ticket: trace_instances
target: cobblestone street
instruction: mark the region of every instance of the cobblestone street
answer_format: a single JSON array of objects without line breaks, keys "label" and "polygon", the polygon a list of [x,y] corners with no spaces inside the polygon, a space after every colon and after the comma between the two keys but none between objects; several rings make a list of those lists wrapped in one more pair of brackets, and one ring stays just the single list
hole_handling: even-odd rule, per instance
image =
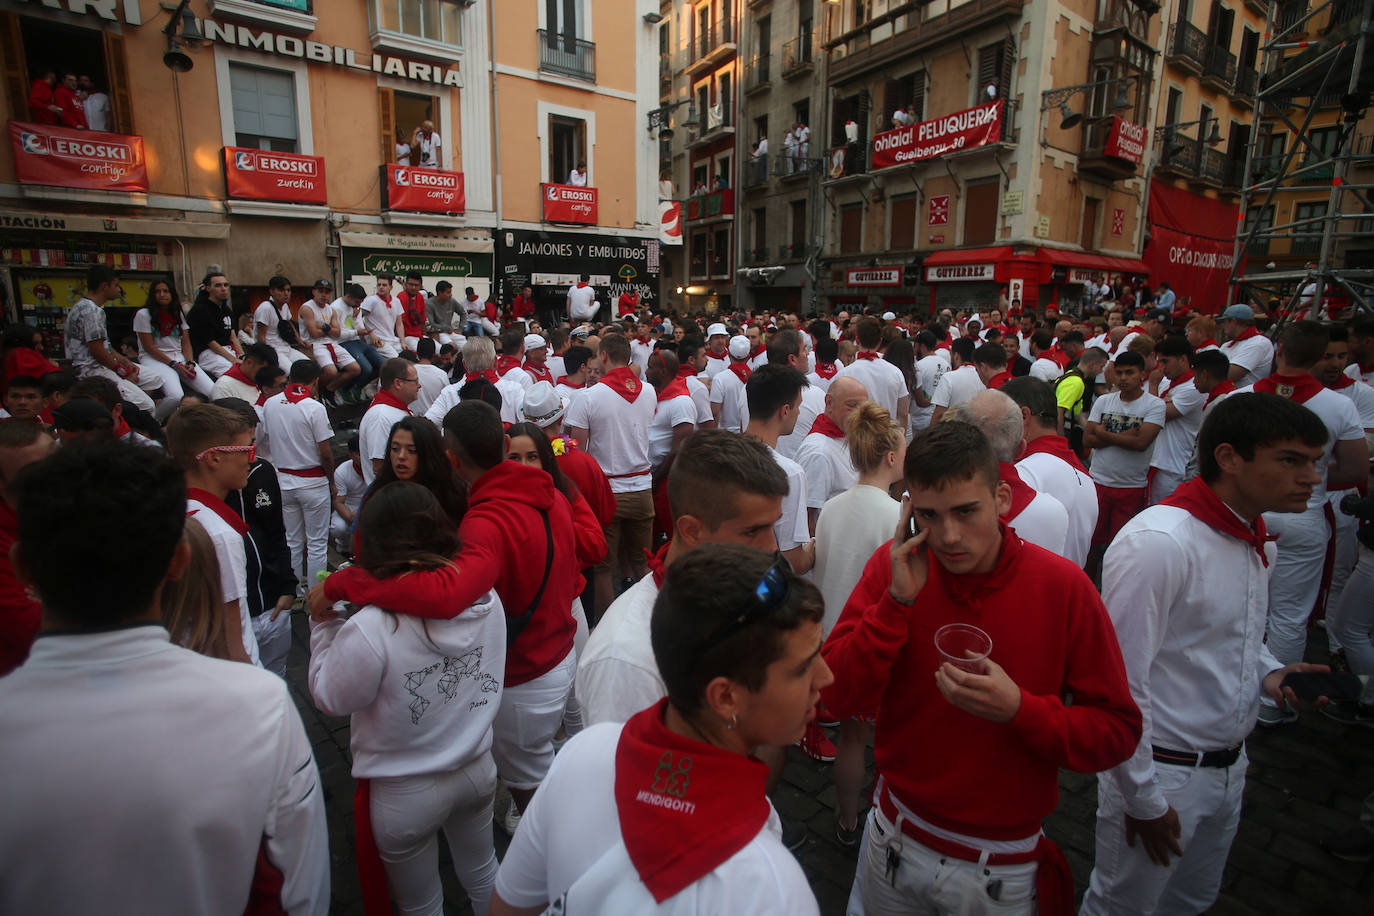
[{"label": "cobblestone street", "polygon": [[[1374,912],[1374,875],[1368,866],[1345,863],[1330,856],[1318,844],[1329,834],[1354,825],[1364,795],[1374,787],[1374,732],[1341,726],[1316,712],[1304,714],[1297,724],[1275,730],[1257,730],[1247,743],[1250,762],[1242,823],[1228,863],[1222,894],[1212,914],[1357,914]],[[345,916],[363,913],[354,866],[352,796],[347,719],[324,716],[313,707],[306,683],[308,640],[305,616],[297,613],[289,679],[319,763],[331,829],[334,913]],[[855,866],[855,855],[836,843],[833,825],[834,789],[830,766],[813,762],[793,748],[775,802],[783,817],[804,820],[811,835],[798,854],[825,915],[843,914]],[[1094,777],[1062,773],[1060,806],[1048,822],[1048,834],[1066,851],[1080,896],[1091,871],[1097,786]],[[465,914],[471,911],[448,863],[446,851],[441,854],[448,914]],[[1309,648],[1309,660],[1324,660],[1324,635],[1318,631]],[[503,853],[508,838],[498,827],[495,831],[498,853]],[[504,796],[497,796],[497,820],[507,804]]]}]

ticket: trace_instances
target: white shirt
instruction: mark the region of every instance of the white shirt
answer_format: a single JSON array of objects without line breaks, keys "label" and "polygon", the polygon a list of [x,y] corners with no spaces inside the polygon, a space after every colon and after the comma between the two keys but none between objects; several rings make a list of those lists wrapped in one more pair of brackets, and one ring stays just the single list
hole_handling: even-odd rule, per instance
[{"label": "white shirt", "polygon": [[638,338],[632,338],[630,342],[631,362],[640,366],[640,379],[647,370],[648,360],[655,348],[655,342],[652,338],[646,343],[641,342]]},{"label": "white shirt", "polygon": [[[514,424],[524,420],[522,411],[525,393],[531,385],[528,374],[522,368],[510,371],[497,382],[495,386],[502,399],[501,414],[503,422]],[[443,414],[438,417],[438,424],[442,426]]]},{"label": "white shirt", "polygon": [[[1135,429],[1145,424],[1154,424],[1162,429],[1165,425],[1165,405],[1162,399],[1143,391],[1134,401],[1123,402],[1120,392],[1111,392],[1094,400],[1088,422],[1100,423],[1106,432],[1120,433]],[[1093,480],[1102,486],[1120,488],[1141,488],[1147,485],[1148,473],[1154,450],[1158,441],[1158,436],[1145,451],[1137,451],[1118,446],[1104,446],[1093,448],[1091,468]]]},{"label": "white shirt", "polygon": [[427,620],[369,605],[349,617],[312,625],[308,683],[315,705],[328,716],[349,715],[352,774],[355,778],[399,777],[456,770],[490,751],[493,720],[501,703],[505,664],[506,613],[494,591],[490,591],[450,620]]},{"label": "white shirt", "polygon": [[1065,372],[1054,360],[1044,357],[1038,357],[1033,361],[1029,370],[1029,375],[1051,384],[1055,383]]},{"label": "white shirt", "polygon": [[0,771],[6,775],[0,786],[0,913],[97,913],[115,916],[173,913],[225,916],[242,914],[260,849],[285,878],[278,903],[289,913],[325,916],[330,906],[330,859],[322,787],[300,716],[283,679],[252,666],[207,657],[172,644],[165,628],[149,624],[86,634],[40,636],[25,664],[0,680]]},{"label": "white shirt", "polygon": [[1239,388],[1251,385],[1270,374],[1274,353],[1274,344],[1261,333],[1243,340],[1231,340],[1221,344],[1220,351],[1228,357],[1232,366],[1239,366],[1246,370],[1246,374],[1234,384]]},{"label": "white shirt", "polygon": [[254,313],[254,322],[266,327],[265,342],[276,350],[283,361],[280,367],[285,372],[289,372],[293,358],[304,358],[281,336],[278,325],[283,321],[291,321],[289,303],[278,308],[270,299],[259,304]]},{"label": "white shirt", "polygon": [[880,357],[872,360],[856,358],[850,365],[840,368],[836,377],[854,377],[864,385],[869,399],[884,407],[890,414],[895,423],[899,417],[899,401],[909,397],[905,378],[901,370]]},{"label": "white shirt", "polygon": [[652,650],[650,624],[653,607],[659,593],[652,574],[648,574],[620,595],[609,607],[589,636],[578,658],[575,691],[588,727],[603,722],[622,723],[639,711],[655,703],[667,693]]},{"label": "white shirt", "polygon": [[828,635],[861,577],[863,568],[876,550],[892,538],[900,516],[901,505],[884,490],[868,485],[857,484],[848,490],[832,498],[825,503],[816,525],[815,564],[812,575],[824,598],[823,635]]},{"label": "white shirt", "polygon": [[417,143],[420,156],[419,166],[438,169],[440,151],[442,143],[439,131],[432,131],[427,138],[422,130],[418,136]]},{"label": "white shirt", "polygon": [[1023,540],[1034,544],[1061,556],[1068,556],[1065,548],[1069,519],[1065,506],[1051,495],[1037,492],[1036,496],[1014,517],[1007,519],[1006,524],[1013,529]]},{"label": "white shirt", "polygon": [[1348,398],[1355,405],[1360,424],[1366,430],[1374,429],[1374,388],[1357,380],[1355,384],[1339,389],[1331,389]]},{"label": "white shirt", "polygon": [[[175,363],[184,362],[185,356],[182,350],[183,335],[189,333],[189,326],[182,315],[179,327],[170,335],[154,335],[151,316],[147,308],[142,308],[136,312],[133,323],[133,329],[136,335],[142,333],[152,334],[156,348]],[[151,361],[157,359],[148,354],[141,337],[138,337],[138,346],[140,353],[148,356]]]},{"label": "white shirt", "polygon": [[480,318],[485,316],[485,304],[481,298],[469,298],[465,296],[462,302],[464,313],[471,318]]},{"label": "white shirt", "polygon": [[1097,492],[1092,478],[1056,456],[1039,452],[1028,455],[1015,465],[1023,481],[1038,491],[1052,496],[1061,503],[1069,514],[1062,555],[1083,567],[1086,563],[1099,513],[1099,506]]},{"label": "white shirt", "polygon": [[83,101],[83,107],[88,127],[91,131],[108,131],[111,112],[111,107],[108,95],[101,91],[97,90],[89,93]]},{"label": "white shirt", "polygon": [[[696,408],[696,420],[698,428],[705,423],[711,422],[715,419],[710,407],[709,388],[696,375],[686,377],[687,388]],[[559,393],[563,393],[562,388]]]},{"label": "white shirt", "polygon": [[745,383],[740,381],[733,371],[718,374],[712,381],[710,392],[710,403],[722,405],[718,424],[719,428],[735,432],[741,432],[745,425],[740,406],[745,397]]},{"label": "white shirt", "polygon": [[782,515],[773,527],[779,551],[787,551],[807,543],[811,537],[805,504],[806,484],[806,474],[798,463],[782,455],[770,446],[770,451],[778,465],[783,469],[788,479],[789,490],[782,503]]},{"label": "white shirt", "polygon": [[[915,365],[918,387],[925,392],[927,398],[931,398],[945,375],[950,371],[950,364],[944,350],[918,359]],[[914,431],[929,427],[934,410],[934,403],[923,409],[912,404],[909,411],[911,419],[910,426]]]},{"label": "white shirt", "polygon": [[585,170],[574,169],[569,173],[568,184],[572,186],[581,187],[587,186],[587,174]]},{"label": "white shirt", "polygon": [[613,493],[627,493],[647,490],[651,488],[649,442],[657,400],[653,386],[641,383],[635,402],[628,402],[606,384],[599,383],[587,389],[568,410],[565,416],[565,428],[578,428],[588,430],[587,451],[600,465],[607,476]]},{"label": "white shirt", "polygon": [[385,404],[373,403],[364,414],[359,426],[360,453],[364,480],[370,486],[375,476],[372,463],[374,459],[387,461],[387,448],[391,430],[395,423],[411,414],[404,410]]},{"label": "white shirt", "polygon": [[240,610],[241,636],[244,648],[253,665],[260,666],[260,659],[256,636],[253,630],[247,603],[247,562],[244,538],[211,508],[193,498],[187,498],[187,515],[194,515],[206,532],[215,548],[220,578],[220,598],[222,605],[237,601]]},{"label": "white shirt", "polygon": [[[816,373],[813,368],[806,376],[810,387],[818,390],[823,393],[827,391],[830,383],[832,379],[825,378]],[[814,364],[814,355],[812,359]]]},{"label": "white shirt", "polygon": [[392,297],[388,303],[375,294],[364,299],[359,308],[366,316],[367,328],[374,336],[379,346],[394,345],[399,346],[400,341],[396,333],[396,323],[403,313],[403,308],[398,299]]},{"label": "white shirt", "polygon": [[695,429],[697,412],[696,406],[690,395],[681,395],[657,403],[654,418],[650,430],[649,459],[652,466],[656,468],[664,461],[672,450],[674,433],[677,427],[686,423]]},{"label": "white shirt", "polygon": [[[412,413],[416,415],[425,415],[444,389],[449,386],[449,378],[442,368],[431,364],[417,363],[415,367],[420,383],[419,391],[415,401],[411,406]],[[438,425],[442,425],[441,417]]]},{"label": "white shirt", "polygon": [[367,489],[367,484],[363,478],[361,471],[355,467],[353,461],[349,460],[337,466],[333,477],[336,493],[342,497],[345,506],[356,515]]},{"label": "white shirt", "polygon": [[719,866],[661,904],[656,903],[631,862],[621,833],[614,792],[616,751],[623,725],[605,723],[588,728],[563,747],[526,812],[496,876],[495,890],[503,900],[517,908],[547,906],[567,916],[599,916],[603,914],[690,914],[810,916],[819,912],[803,870],[781,843],[781,824],[774,810],[757,836]]},{"label": "white shirt", "polygon": [[1357,381],[1362,381],[1368,385],[1374,385],[1374,370],[1367,372],[1363,372],[1359,364],[1352,361],[1346,368],[1344,374]]},{"label": "white shirt", "polygon": [[1157,436],[1150,465],[1171,474],[1183,475],[1196,444],[1196,440],[1202,421],[1207,396],[1196,389],[1192,379],[1180,384],[1173,384],[1168,388],[1169,400],[1180,413],[1179,418],[1166,420],[1163,430]]},{"label": "white shirt", "polygon": [[[808,436],[817,416],[825,411],[825,395],[822,390],[809,386],[802,390],[802,400],[798,409],[797,420],[792,433],[779,438],[777,450],[786,457],[796,460],[799,448]],[[741,394],[741,417],[746,428],[749,418],[745,393],[742,389]]]},{"label": "white shirt", "polygon": [[1255,726],[1263,677],[1281,666],[1264,643],[1269,583],[1277,551],[1274,542],[1264,546],[1268,567],[1250,544],[1224,534],[1180,508],[1160,505],[1144,510],[1125,525],[1106,553],[1103,568],[1103,599],[1120,643],[1131,693],[1143,717],[1143,734],[1133,757],[1099,776],[1101,788],[1124,796],[1126,814],[1149,820],[1164,815],[1169,804],[1158,782],[1151,746],[1198,752],[1230,748],[1242,742]]},{"label": "white shirt", "polygon": [[945,373],[939,381],[931,398],[933,407],[940,406],[947,408],[959,406],[987,388],[974,365],[967,363]]},{"label": "white shirt", "polygon": [[594,287],[589,284],[585,286],[580,286],[575,284],[568,291],[567,298],[572,316],[579,318],[587,314],[595,301],[596,293]]},{"label": "white shirt", "polygon": [[[319,443],[328,442],[334,437],[325,406],[313,397],[294,403],[288,402],[284,392],[266,400],[262,409],[263,424],[272,443],[274,465],[280,469],[303,470],[321,467]],[[284,491],[327,484],[327,479],[299,477],[282,471],[279,475],[280,488]]]},{"label": "white shirt", "polygon": [[250,404],[254,404],[259,396],[259,390],[255,385],[247,384],[231,377],[226,373],[216,380],[212,388],[211,399],[216,400],[223,398],[238,398],[246,401]]},{"label": "white shirt", "polygon": [[727,371],[731,361],[728,355],[717,356],[708,352],[706,366],[701,375],[710,380],[714,380],[715,377],[723,372]]},{"label": "white shirt", "polygon": [[398,140],[396,144],[396,164],[406,166],[411,165],[411,157],[412,149],[410,144],[403,141]]},{"label": "white shirt", "polygon": [[352,307],[342,298],[338,298],[331,303],[327,313],[324,317],[331,326],[331,337],[340,342],[357,339],[357,318]]},{"label": "white shirt", "polygon": [[807,435],[798,448],[795,459],[805,472],[807,485],[805,503],[808,509],[820,509],[832,498],[848,490],[857,484],[859,475],[851,460],[847,440],[843,438],[837,439],[817,433]]}]

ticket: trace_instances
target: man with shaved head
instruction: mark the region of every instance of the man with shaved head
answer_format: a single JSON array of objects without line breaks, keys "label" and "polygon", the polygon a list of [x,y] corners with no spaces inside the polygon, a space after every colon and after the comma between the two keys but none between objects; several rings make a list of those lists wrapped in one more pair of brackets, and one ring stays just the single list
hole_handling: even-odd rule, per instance
[{"label": "man with shaved head", "polygon": [[795,459],[805,472],[807,484],[806,502],[810,532],[814,535],[817,519],[826,501],[857,483],[858,475],[850,457],[845,429],[846,421],[858,406],[869,398],[867,390],[858,378],[850,376],[836,376],[824,396],[824,410],[813,423],[809,432],[798,448]]}]

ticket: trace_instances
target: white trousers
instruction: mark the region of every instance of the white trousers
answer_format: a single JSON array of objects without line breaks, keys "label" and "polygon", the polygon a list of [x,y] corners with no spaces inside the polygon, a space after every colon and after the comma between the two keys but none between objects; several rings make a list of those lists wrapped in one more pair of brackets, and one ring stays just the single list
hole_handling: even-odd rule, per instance
[{"label": "white trousers", "polygon": [[1183,475],[1165,471],[1161,469],[1153,469],[1154,473],[1151,479],[1148,494],[1148,506],[1156,505],[1172,494],[1183,481]]},{"label": "white trousers", "polygon": [[136,383],[127,379],[120,378],[118,374],[102,365],[97,365],[87,374],[100,376],[108,379],[117,385],[121,399],[150,414],[154,414],[156,405],[147,392],[159,390],[163,382],[160,377],[145,373],[140,368],[140,377]]},{"label": "white trousers", "polygon": [[[1277,556],[1270,582],[1267,640],[1270,651],[1284,665],[1302,661],[1307,641],[1307,624],[1319,592],[1330,530],[1322,509],[1318,507],[1301,513],[1264,513],[1264,519],[1269,533],[1279,535]],[[1262,701],[1274,705],[1266,695]]]},{"label": "white trousers", "polygon": [[1159,785],[1180,819],[1182,858],[1172,858],[1168,867],[1153,864],[1139,839],[1133,848],[1126,844],[1123,799],[1104,777],[1100,777],[1095,864],[1078,916],[1194,916],[1207,910],[1217,898],[1224,868],[1239,823],[1247,762],[1244,752],[1230,768],[1194,768],[1156,763]]},{"label": "white trousers", "polygon": [[1347,660],[1356,675],[1371,675],[1361,699],[1367,703],[1374,702],[1374,631],[1374,550],[1359,542],[1355,568],[1345,585],[1339,604],[1328,606],[1329,612],[1328,627],[1345,651]]},{"label": "white trousers", "polygon": [[[564,730],[567,736],[571,737],[584,729],[584,718],[580,704],[575,694],[575,681],[569,689],[563,719]],[[573,601],[571,612],[577,627],[575,632],[574,651],[580,657],[589,636],[589,629],[581,599],[577,597]]]},{"label": "white trousers", "polygon": [[[870,809],[859,851],[859,860],[846,911],[847,916],[950,916],[1032,916],[1037,910],[1035,887],[1037,863],[980,867],[977,863],[945,857],[899,832],[877,806]],[[888,871],[888,850],[896,851],[898,863],[894,874]]]},{"label": "white trousers", "polygon": [[159,419],[165,419],[179,406],[183,393],[188,389],[207,399],[211,396],[214,382],[204,370],[196,365],[194,379],[185,380],[176,369],[169,365],[143,354],[140,358],[140,377],[146,375],[160,378],[163,397],[157,404],[157,414]]},{"label": "white trousers", "polygon": [[290,619],[291,615],[289,610],[282,612],[275,621],[270,620],[272,614],[270,610],[251,618],[252,630],[257,642],[260,663],[263,668],[285,679],[286,675],[286,667],[291,641]]},{"label": "white trousers", "polygon": [[1338,651],[1341,646],[1331,621],[1342,598],[1344,590],[1356,564],[1358,540],[1357,533],[1359,525],[1358,519],[1342,512],[1339,507],[1341,499],[1355,490],[1342,490],[1327,494],[1334,516],[1334,528],[1332,534],[1334,541],[1334,562],[1331,582],[1326,599],[1328,649],[1333,652]]},{"label": "white trousers", "polygon": [[352,528],[352,523],[347,521],[335,511],[331,514],[330,535],[336,550],[345,557],[351,556],[350,536]]},{"label": "white trousers", "polygon": [[400,341],[386,342],[378,341],[373,344],[374,349],[385,359],[389,359],[399,357],[400,353]]},{"label": "white trousers", "polygon": [[231,368],[233,364],[211,349],[207,348],[195,356],[198,366],[207,372],[213,378],[217,379]]},{"label": "white trousers", "polygon": [[536,789],[546,775],[554,756],[553,739],[561,723],[576,671],[577,653],[572,648],[558,665],[536,679],[517,686],[506,686],[503,690],[500,707],[495,718],[492,753],[502,780],[512,789]]},{"label": "white trousers", "polygon": [[492,816],[497,770],[490,754],[486,753],[457,770],[401,777],[370,779],[370,811],[374,839],[387,873],[391,896],[402,916],[440,916],[443,912],[443,890],[438,868],[438,833],[442,831],[448,844],[454,868],[477,916],[486,914],[498,866],[493,843]]},{"label": "white trousers", "polygon": [[593,321],[599,310],[602,304],[594,300],[586,306],[570,306],[571,324],[577,324],[583,321]]},{"label": "white trousers", "polygon": [[327,554],[331,515],[331,504],[328,480],[324,478],[294,478],[284,473],[279,476],[283,483],[290,481],[296,485],[290,488],[282,487],[282,507],[287,536],[291,552],[293,571],[300,576],[304,560],[305,577],[302,581],[303,590],[307,592],[316,584],[317,573],[327,568]]}]

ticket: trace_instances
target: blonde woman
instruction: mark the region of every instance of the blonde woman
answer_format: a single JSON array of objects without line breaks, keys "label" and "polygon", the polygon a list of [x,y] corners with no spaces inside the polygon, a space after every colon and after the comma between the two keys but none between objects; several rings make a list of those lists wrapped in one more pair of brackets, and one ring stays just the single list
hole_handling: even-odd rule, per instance
[{"label": "blonde woman", "polygon": [[191,560],[180,579],[170,580],[164,585],[161,599],[162,619],[174,643],[203,655],[230,660],[249,662],[242,643],[239,617],[223,614],[219,567],[213,544],[202,525],[193,517],[187,517],[182,535],[190,549]]},{"label": "blonde woman", "polygon": [[[902,479],[906,445],[905,433],[882,406],[870,401],[862,403],[846,421],[846,437],[852,462],[860,474],[857,484],[826,502],[817,521],[813,577],[825,600],[823,630],[828,636],[871,556],[890,540],[899,520],[900,504],[889,495],[889,486]],[[840,720],[834,771],[837,791],[837,837],[844,846],[853,847],[860,837],[858,810],[864,775],[864,749],[870,737],[871,725],[866,720]]]}]

